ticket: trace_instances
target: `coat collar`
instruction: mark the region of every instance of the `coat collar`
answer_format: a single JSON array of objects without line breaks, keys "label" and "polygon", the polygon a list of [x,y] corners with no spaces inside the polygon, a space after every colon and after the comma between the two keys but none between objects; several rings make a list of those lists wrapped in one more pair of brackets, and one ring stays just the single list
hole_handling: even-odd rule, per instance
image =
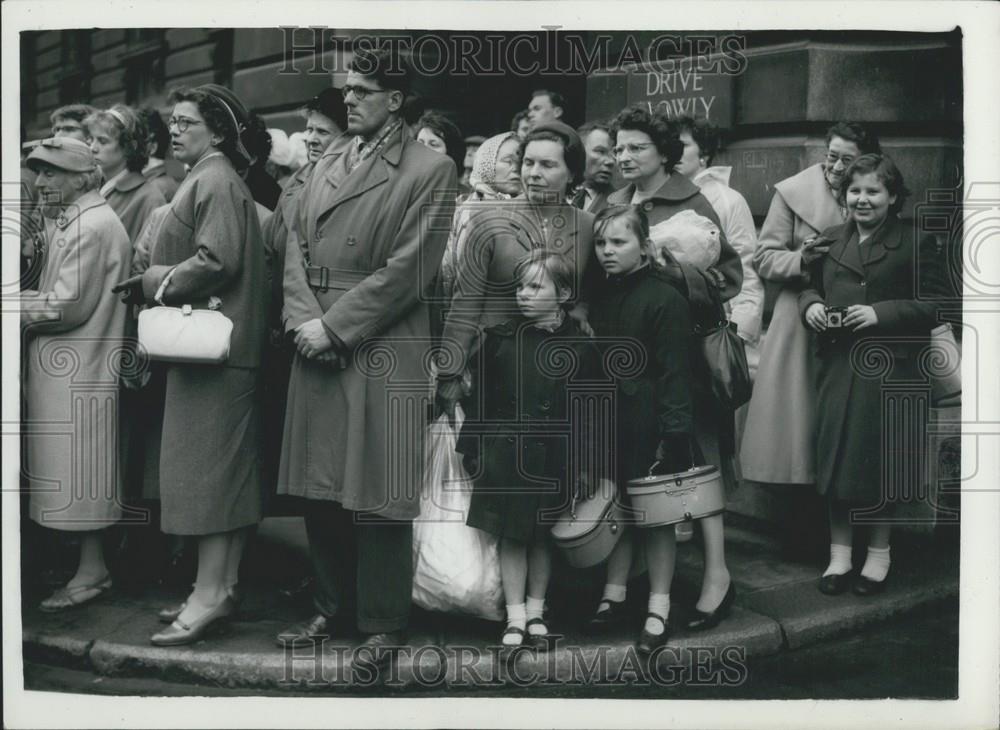
[{"label": "coat collar", "polygon": [[775,190],[781,194],[783,199],[795,215],[810,225],[814,230],[821,231],[844,220],[842,209],[830,190],[823,172],[823,167],[821,163],[809,167],[795,175],[775,184]]},{"label": "coat collar", "polygon": [[864,268],[884,259],[889,250],[897,249],[901,244],[902,229],[897,219],[890,217],[863,243],[859,245],[856,226],[852,223],[845,224],[837,229],[837,239],[831,246],[828,256],[837,263],[861,276],[865,275]]},{"label": "coat collar", "polygon": [[[667,181],[649,198],[645,202],[659,199],[671,204],[676,204],[687,200],[700,193],[699,187],[684,176],[676,172],[671,174]],[[635,192],[635,184],[630,184],[608,196],[608,203],[617,205],[630,203]]]},{"label": "coat collar", "polygon": [[75,201],[65,208],[56,220],[56,225],[60,230],[64,230],[87,210],[103,205],[107,204],[105,200],[97,190],[90,190]]},{"label": "coat collar", "polygon": [[364,194],[373,188],[386,183],[389,178],[388,166],[398,167],[405,147],[409,144],[419,144],[412,140],[410,129],[404,123],[394,138],[389,140],[376,155],[363,162],[354,172],[344,176],[342,166],[345,162],[344,156],[349,152],[354,142],[354,136],[344,134],[334,141],[317,164],[317,168],[322,164],[325,181],[332,196],[325,201],[316,218],[322,217],[332,209],[346,201]]},{"label": "coat collar", "polygon": [[146,182],[147,178],[140,172],[129,171],[128,173],[117,180],[114,185],[114,191],[125,193],[131,192],[138,188]]}]

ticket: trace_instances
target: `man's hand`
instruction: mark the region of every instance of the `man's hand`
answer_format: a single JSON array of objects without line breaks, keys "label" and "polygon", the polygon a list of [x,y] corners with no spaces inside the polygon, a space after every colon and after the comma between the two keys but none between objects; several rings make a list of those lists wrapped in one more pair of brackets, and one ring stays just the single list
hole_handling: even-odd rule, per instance
[{"label": "man's hand", "polygon": [[333,349],[333,343],[320,319],[316,318],[300,325],[295,330],[295,337],[294,342],[299,353],[305,357],[314,359],[319,355]]}]

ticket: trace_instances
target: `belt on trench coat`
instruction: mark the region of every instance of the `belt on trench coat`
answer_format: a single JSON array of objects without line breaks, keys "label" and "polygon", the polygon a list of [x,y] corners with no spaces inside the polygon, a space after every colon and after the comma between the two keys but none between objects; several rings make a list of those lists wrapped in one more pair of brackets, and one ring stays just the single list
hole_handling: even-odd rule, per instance
[{"label": "belt on trench coat", "polygon": [[323,266],[306,266],[307,281],[309,286],[323,292],[333,289],[350,289],[371,275],[372,272],[331,268]]}]

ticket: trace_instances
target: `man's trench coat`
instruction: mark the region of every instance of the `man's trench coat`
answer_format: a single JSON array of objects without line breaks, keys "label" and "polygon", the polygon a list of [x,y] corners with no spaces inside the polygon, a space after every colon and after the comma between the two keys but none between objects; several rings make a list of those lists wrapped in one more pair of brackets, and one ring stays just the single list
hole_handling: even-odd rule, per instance
[{"label": "man's trench coat", "polygon": [[405,125],[381,150],[336,184],[354,139],[347,135],[331,143],[302,192],[288,238],[284,274],[284,321],[287,334],[303,323],[318,317],[351,353],[345,369],[296,354],[291,372],[278,480],[278,493],[337,502],[348,509],[403,521],[417,517],[424,460],[424,433],[431,390],[429,313],[426,300],[444,252],[458,189],[454,162],[414,141]]}]

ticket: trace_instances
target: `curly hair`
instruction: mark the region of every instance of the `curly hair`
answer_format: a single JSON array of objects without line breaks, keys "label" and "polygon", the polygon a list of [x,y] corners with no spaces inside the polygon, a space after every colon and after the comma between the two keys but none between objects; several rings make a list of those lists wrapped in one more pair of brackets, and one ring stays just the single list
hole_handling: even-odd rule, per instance
[{"label": "curly hair", "polygon": [[126,168],[133,172],[141,172],[148,161],[148,128],[144,115],[134,108],[121,104],[116,104],[107,110],[96,110],[83,120],[83,124],[93,138],[95,127],[99,126],[115,139],[125,158]]},{"label": "curly hair", "polygon": [[175,105],[182,102],[194,103],[202,116],[209,131],[222,137],[223,141],[218,147],[234,165],[238,170],[246,167],[247,163],[237,151],[237,143],[239,139],[240,131],[234,126],[232,117],[221,101],[214,96],[202,90],[188,87],[179,87],[172,90],[168,96],[168,103]]},{"label": "curly hair", "polygon": [[898,215],[911,191],[905,186],[902,174],[891,158],[884,154],[865,154],[853,161],[846,171],[838,193],[838,199],[841,205],[846,207],[846,194],[855,177],[874,173],[887,189],[888,193],[896,198],[895,202],[891,203],[888,210],[890,215]]},{"label": "curly hair", "polygon": [[679,139],[679,128],[663,114],[658,112],[650,113],[648,107],[642,104],[635,104],[624,109],[618,113],[612,122],[611,128],[613,137],[617,138],[618,133],[623,130],[633,130],[642,132],[648,135],[658,151],[665,159],[663,166],[665,171],[671,173],[683,154],[683,145]]},{"label": "curly hair", "polygon": [[829,145],[834,136],[841,138],[856,145],[862,155],[873,154],[881,154],[881,149],[878,137],[871,129],[859,123],[842,121],[836,123],[828,129],[826,137],[826,144]]}]

